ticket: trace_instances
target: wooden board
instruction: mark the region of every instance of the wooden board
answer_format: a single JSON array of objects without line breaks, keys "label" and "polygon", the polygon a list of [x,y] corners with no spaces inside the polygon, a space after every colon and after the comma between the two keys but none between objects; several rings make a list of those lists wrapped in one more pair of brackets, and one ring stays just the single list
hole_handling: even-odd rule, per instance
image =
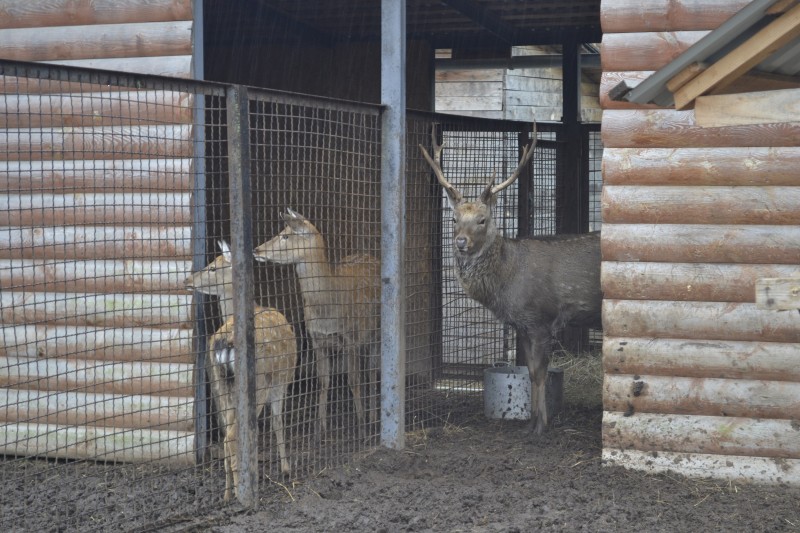
[{"label": "wooden board", "polygon": [[772,311],[758,309],[753,303],[698,302],[680,302],[645,300],[615,300],[605,299],[603,303],[603,334],[616,337],[678,338],[685,339],[800,343],[800,315],[796,313],[776,313]]},{"label": "wooden board", "polygon": [[194,432],[144,429],[109,428],[90,426],[79,427],[51,424],[8,423],[0,426],[0,454],[9,456],[38,457],[50,459],[90,460],[97,461],[141,463],[167,463],[174,466],[191,466],[195,464],[194,443]]},{"label": "wooden board", "polygon": [[104,328],[80,326],[22,325],[20,326],[0,326],[0,356],[32,358],[46,358],[93,359],[115,362],[192,363],[196,360],[192,348],[192,330],[173,328]]},{"label": "wooden board", "polygon": [[135,395],[178,396],[191,397],[194,393],[194,365],[182,363],[110,362],[95,360],[70,360],[55,358],[36,359],[12,357],[0,357],[0,387],[48,391],[75,391],[97,393]]},{"label": "wooden board", "polygon": [[800,382],[800,351],[795,343],[787,343],[752,341],[733,341],[665,338],[619,337],[606,335],[603,340],[603,364],[605,373],[614,374],[675,376],[687,377],[745,379]]},{"label": "wooden board", "polygon": [[702,127],[717,127],[767,123],[790,122],[800,121],[800,89],[778,90],[733,94],[700,96],[695,102],[695,118],[698,125]]},{"label": "wooden board", "polygon": [[604,223],[625,224],[655,223],[662,224],[716,224],[720,225],[741,224],[800,225],[800,187],[753,186],[667,186],[611,185],[604,184],[601,199],[602,218]]},{"label": "wooden board", "polygon": [[780,419],[800,419],[800,383],[782,381],[740,380],[643,375],[609,375],[604,376],[603,393],[603,402],[605,411],[615,411],[633,416],[644,413]]},{"label": "wooden board", "polygon": [[193,52],[191,40],[193,21],[180,21],[141,23],[97,24],[78,26],[65,26],[51,27],[44,31],[39,28],[22,28],[0,29],[0,40],[3,44],[3,58],[22,61],[46,61],[132,57],[171,56],[189,55]]},{"label": "wooden board", "polygon": [[0,10],[0,28],[39,28],[55,26],[109,24],[153,22],[185,20],[192,20],[192,0],[25,0],[27,1],[9,3]]},{"label": "wooden board", "polygon": [[800,275],[797,273],[791,273],[792,277],[770,277],[766,276],[756,281],[755,288],[755,297],[757,306],[762,309],[773,310],[800,310]]},{"label": "wooden board", "polygon": [[746,186],[800,186],[800,147],[762,147],[700,148],[613,148],[606,147],[603,152],[603,186],[620,185],[649,185]]},{"label": "wooden board", "polygon": [[20,325],[37,323],[44,324],[113,327],[147,327],[192,328],[192,295],[186,295],[155,293],[131,294],[126,293],[120,294],[11,291],[1,291],[0,296],[0,323],[7,325],[15,324]]},{"label": "wooden board", "polygon": [[64,227],[0,227],[0,259],[55,259],[76,260],[163,259],[186,260],[192,257],[192,226],[159,227],[155,226],[66,226]]},{"label": "wooden board", "polygon": [[756,302],[756,281],[763,277],[800,276],[800,265],[767,265],[648,262],[626,262],[604,261],[601,270],[601,280],[604,297],[611,299],[689,301],[743,302]]},{"label": "wooden board", "polygon": [[601,50],[601,63],[603,71],[635,71],[658,70],[668,64],[710,32],[707,31],[676,31],[672,32],[604,33]]},{"label": "wooden board", "polygon": [[752,0],[649,0],[645,1],[635,0],[603,0],[601,10],[601,22],[604,33],[647,32],[664,32],[684,30],[713,30],[748,4]]},{"label": "wooden board", "polygon": [[183,292],[185,288],[184,281],[192,273],[191,261],[156,261],[118,260],[114,261],[92,260],[87,261],[10,259],[0,259],[0,289],[7,290],[43,291],[63,292],[112,293]]},{"label": "wooden board", "polygon": [[793,226],[770,226],[692,224],[618,224],[604,223],[601,242],[603,260],[633,262],[728,263],[763,264],[800,264],[800,228]]},{"label": "wooden board", "polygon": [[724,417],[644,413],[635,413],[629,417],[620,412],[606,411],[602,417],[603,447],[614,449],[679,452],[800,459],[800,421],[755,419],[743,417]]},{"label": "wooden board", "polygon": [[712,478],[751,483],[782,484],[800,485],[800,460],[777,458],[748,457],[724,455],[679,453],[675,452],[650,452],[604,448],[602,454],[603,463],[610,466],[620,466],[637,470],[652,474],[671,472],[690,477],[707,479]]}]

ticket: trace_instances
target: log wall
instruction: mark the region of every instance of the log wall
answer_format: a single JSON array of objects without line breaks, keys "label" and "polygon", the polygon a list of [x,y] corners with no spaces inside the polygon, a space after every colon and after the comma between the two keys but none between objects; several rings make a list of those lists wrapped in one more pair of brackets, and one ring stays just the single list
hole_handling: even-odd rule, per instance
[{"label": "log wall", "polygon": [[[193,94],[155,88],[144,90],[2,75],[0,83],[0,295],[0,454],[58,458],[191,463],[194,451],[192,321],[192,298],[182,285],[191,269],[191,195],[193,184]],[[28,0],[0,10],[0,58],[187,78],[191,77],[193,16],[191,0]]]},{"label": "log wall", "polygon": [[[634,85],[661,68],[749,2],[724,0],[607,0],[602,5],[603,24],[601,102],[604,109],[602,280],[604,295],[604,389],[603,456],[608,462],[655,472],[670,470],[686,474],[768,482],[800,483],[800,402],[800,314],[759,309],[755,304],[755,283],[759,278],[800,276],[800,176],[797,171],[800,155],[800,128],[796,122],[708,128],[698,127],[693,110],[679,111],[610,100],[609,91],[622,79]],[[752,87],[753,80],[741,79],[740,87]]]}]

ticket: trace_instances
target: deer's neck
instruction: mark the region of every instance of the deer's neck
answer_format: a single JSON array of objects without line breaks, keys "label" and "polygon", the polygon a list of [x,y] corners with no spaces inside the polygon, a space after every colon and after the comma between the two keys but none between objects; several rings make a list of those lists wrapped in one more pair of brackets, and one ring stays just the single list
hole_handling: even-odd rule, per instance
[{"label": "deer's neck", "polygon": [[497,237],[477,254],[469,255],[456,252],[456,274],[467,295],[490,308],[490,304],[497,290],[496,283],[501,277],[501,271],[503,267],[503,260],[505,241],[502,237]]},{"label": "deer's neck", "polygon": [[325,331],[329,329],[335,330],[339,327],[322,321],[337,319],[338,300],[339,296],[335,271],[329,261],[326,250],[322,250],[313,257],[295,265],[303,299],[305,317],[311,329]]},{"label": "deer's neck", "polygon": [[233,294],[229,293],[218,297],[218,304],[221,316],[224,322],[233,317],[235,310],[233,299]]}]

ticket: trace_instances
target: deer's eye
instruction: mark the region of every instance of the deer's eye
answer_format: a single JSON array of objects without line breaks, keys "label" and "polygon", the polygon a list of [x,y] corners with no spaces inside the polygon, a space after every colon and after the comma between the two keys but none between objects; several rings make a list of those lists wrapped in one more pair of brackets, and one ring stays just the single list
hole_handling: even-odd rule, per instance
[{"label": "deer's eye", "polygon": [[454,224],[457,222],[457,219],[454,217],[453,216],[452,221]]},{"label": "deer's eye", "polygon": [[477,225],[484,225],[485,223],[485,218],[480,218],[482,219],[479,219],[477,223],[479,224]]},{"label": "deer's eye", "polygon": [[281,239],[284,240],[288,240],[289,236],[288,234],[283,234],[285,235],[281,235]]},{"label": "deer's eye", "polygon": [[217,270],[216,266],[210,266],[209,269],[210,272],[215,272]]}]

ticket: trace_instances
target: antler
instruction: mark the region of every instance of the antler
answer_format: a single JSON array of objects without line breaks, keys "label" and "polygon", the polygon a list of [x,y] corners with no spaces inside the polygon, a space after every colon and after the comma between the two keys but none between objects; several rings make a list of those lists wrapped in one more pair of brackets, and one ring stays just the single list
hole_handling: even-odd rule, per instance
[{"label": "antler", "polygon": [[482,196],[486,197],[494,195],[511,185],[518,177],[520,173],[527,165],[534,153],[537,142],[537,131],[536,124],[534,121],[533,134],[532,132],[533,140],[529,145],[523,148],[523,152],[517,167],[513,174],[507,179],[495,187],[491,185],[494,183],[495,178],[494,174],[487,184],[487,187]]},{"label": "antler", "polygon": [[419,147],[424,157],[433,170],[439,182],[454,203],[460,202],[463,198],[461,193],[451,184],[445,178],[441,165],[441,154],[443,146],[438,143],[436,137],[436,128],[434,124],[432,127],[432,145],[434,153],[433,159],[426,149],[420,143]]}]

